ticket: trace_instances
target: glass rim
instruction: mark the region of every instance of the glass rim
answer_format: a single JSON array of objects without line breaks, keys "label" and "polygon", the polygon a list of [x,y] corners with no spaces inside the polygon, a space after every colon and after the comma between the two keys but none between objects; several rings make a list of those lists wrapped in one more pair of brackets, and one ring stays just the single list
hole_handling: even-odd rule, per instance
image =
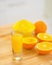
[{"label": "glass rim", "polygon": [[23,37],[23,34],[20,33],[15,31],[12,31],[11,34],[14,35],[18,36]]}]

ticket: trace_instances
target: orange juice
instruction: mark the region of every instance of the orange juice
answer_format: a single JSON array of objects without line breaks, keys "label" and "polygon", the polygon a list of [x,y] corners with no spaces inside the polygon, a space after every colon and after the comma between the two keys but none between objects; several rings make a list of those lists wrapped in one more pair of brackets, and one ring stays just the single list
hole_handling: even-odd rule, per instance
[{"label": "orange juice", "polygon": [[20,20],[13,25],[13,30],[16,30],[14,31],[24,34],[22,35],[26,37],[27,36],[32,36],[33,30],[34,32],[35,27],[31,21],[27,20]]},{"label": "orange juice", "polygon": [[12,36],[12,47],[13,53],[17,58],[19,56],[20,58],[22,51],[22,49],[23,37],[21,34],[17,33],[13,33]]}]

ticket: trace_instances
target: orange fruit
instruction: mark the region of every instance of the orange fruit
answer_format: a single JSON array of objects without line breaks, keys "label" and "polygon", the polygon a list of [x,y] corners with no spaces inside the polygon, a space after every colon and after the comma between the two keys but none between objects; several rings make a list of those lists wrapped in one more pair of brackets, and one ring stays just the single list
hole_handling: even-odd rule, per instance
[{"label": "orange fruit", "polygon": [[23,47],[26,49],[30,49],[34,48],[34,47],[37,43],[38,42],[37,38],[33,37],[24,37],[23,42]]},{"label": "orange fruit", "polygon": [[45,22],[41,20],[40,20],[35,23],[34,24],[35,28],[36,26],[35,33],[36,34],[41,33],[45,33],[47,29],[47,26]]},{"label": "orange fruit", "polygon": [[51,52],[52,50],[52,43],[48,42],[42,42],[38,43],[35,47],[37,53],[42,54],[47,54]]},{"label": "orange fruit", "polygon": [[37,36],[37,37],[39,40],[40,41],[45,41],[52,42],[52,36],[50,34],[46,33],[39,33]]}]

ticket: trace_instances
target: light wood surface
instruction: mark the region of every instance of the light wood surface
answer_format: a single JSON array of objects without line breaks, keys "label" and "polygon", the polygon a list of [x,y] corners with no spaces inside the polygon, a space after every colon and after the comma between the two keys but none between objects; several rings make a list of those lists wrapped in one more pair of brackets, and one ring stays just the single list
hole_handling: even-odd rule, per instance
[{"label": "light wood surface", "polygon": [[[47,55],[38,55],[35,51],[34,49],[30,50],[27,50],[23,49],[23,57],[22,62],[21,60],[19,64],[17,62],[13,61],[12,56],[12,52],[11,39],[11,35],[9,34],[7,35],[0,36],[0,65],[48,65],[52,65],[52,53]],[[9,32],[7,31],[11,32],[11,28],[7,26],[4,28],[5,27],[2,28],[1,26],[0,30],[0,32],[1,30],[0,35],[4,33],[5,32]]]}]

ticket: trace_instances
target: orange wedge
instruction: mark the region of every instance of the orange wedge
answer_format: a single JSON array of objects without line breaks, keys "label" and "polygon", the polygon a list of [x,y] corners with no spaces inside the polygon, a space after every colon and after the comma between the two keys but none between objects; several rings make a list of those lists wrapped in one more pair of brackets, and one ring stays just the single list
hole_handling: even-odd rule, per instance
[{"label": "orange wedge", "polygon": [[39,40],[40,41],[45,41],[52,42],[52,36],[50,34],[44,33],[39,33],[37,36],[37,37]]},{"label": "orange wedge", "polygon": [[35,47],[37,53],[42,54],[47,54],[51,52],[52,50],[52,43],[48,42],[42,42],[38,43]]},{"label": "orange wedge", "polygon": [[37,38],[33,37],[24,37],[23,42],[23,47],[26,49],[30,49],[34,48],[34,47],[37,43],[38,42]]}]

